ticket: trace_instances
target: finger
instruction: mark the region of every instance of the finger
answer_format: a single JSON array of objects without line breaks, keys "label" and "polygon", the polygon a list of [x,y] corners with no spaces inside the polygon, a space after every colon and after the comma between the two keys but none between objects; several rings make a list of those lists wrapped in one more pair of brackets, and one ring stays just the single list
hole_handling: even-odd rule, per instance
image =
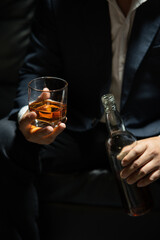
[{"label": "finger", "polygon": [[123,161],[121,160],[128,154],[129,150],[127,149],[126,151],[126,149],[122,151],[121,150],[120,154],[117,155],[117,160]]},{"label": "finger", "polygon": [[59,123],[59,125],[58,126],[54,128],[52,133],[45,137],[46,140],[47,138],[49,142],[53,142],[58,135],[62,132],[63,132],[63,131],[66,127],[65,123]]},{"label": "finger", "polygon": [[159,179],[160,177],[160,169],[158,169],[156,170],[147,176],[146,177],[146,178],[141,179],[143,180],[138,181],[137,186],[140,187],[144,187]]},{"label": "finger", "polygon": [[56,128],[52,128],[51,126],[48,126],[44,128],[36,128],[38,127],[32,128],[32,134],[31,134],[29,139],[26,139],[32,142],[36,142],[35,143],[47,145],[53,142],[58,135],[66,128],[66,125],[64,123],[60,123]]},{"label": "finger", "polygon": [[49,126],[43,128],[39,127],[31,126],[30,131],[30,132],[34,138],[42,138],[50,134],[52,134],[53,130],[54,131],[53,127]]},{"label": "finger", "polygon": [[23,134],[27,141],[39,144],[43,144],[43,136],[44,136],[51,133],[50,132],[48,129],[44,129],[39,127],[34,126],[30,124],[31,125],[28,125],[25,129],[24,127],[23,131],[21,130]]},{"label": "finger", "polygon": [[131,144],[124,147],[121,152],[117,155],[117,159],[121,161],[131,150],[132,148],[133,150],[133,148],[137,143],[137,141],[135,141],[135,142]]},{"label": "finger", "polygon": [[43,91],[39,97],[38,96],[37,102],[42,101],[40,100],[45,100],[50,98],[50,93],[48,88],[44,88]]},{"label": "finger", "polygon": [[147,164],[133,173],[128,177],[127,176],[126,180],[128,184],[133,184],[140,180],[144,178],[151,172],[155,171],[155,167],[151,166],[153,167],[149,166],[154,164],[149,163]]},{"label": "finger", "polygon": [[[139,169],[140,172],[141,170],[140,176],[144,176],[143,171],[143,170],[147,171],[147,174],[150,168],[151,170],[150,165],[151,164],[147,165],[149,164],[146,165],[146,163],[152,162],[153,156],[150,155],[145,152],[144,154],[143,154],[136,160],[129,165],[125,167],[124,168],[121,172],[120,175],[122,179],[126,179],[127,178],[132,174],[135,172],[135,175]],[[141,167],[143,166],[145,165],[145,167]],[[148,169],[147,167],[148,165]]]},{"label": "finger", "polygon": [[159,161],[157,161],[153,159],[152,158],[149,162],[140,168],[128,177],[127,178],[127,183],[129,184],[133,184],[141,179],[142,179],[149,174],[157,170],[158,168],[159,170]]},{"label": "finger", "polygon": [[141,155],[145,152],[147,147],[146,146],[145,144],[136,144],[128,153],[122,160],[121,163],[123,167],[124,165],[124,167],[130,164],[134,161]]}]

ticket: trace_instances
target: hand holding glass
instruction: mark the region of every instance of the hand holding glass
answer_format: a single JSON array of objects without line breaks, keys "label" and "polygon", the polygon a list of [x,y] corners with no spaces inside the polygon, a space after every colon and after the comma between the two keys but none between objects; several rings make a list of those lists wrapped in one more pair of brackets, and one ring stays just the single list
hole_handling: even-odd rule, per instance
[{"label": "hand holding glass", "polygon": [[49,125],[53,127],[57,126],[59,122],[65,122],[66,120],[67,106],[67,101],[68,83],[64,80],[60,78],[52,77],[39,77],[29,82],[28,87],[28,92],[29,110],[32,111],[36,112],[37,116],[36,121],[32,124],[38,127],[44,127]]}]

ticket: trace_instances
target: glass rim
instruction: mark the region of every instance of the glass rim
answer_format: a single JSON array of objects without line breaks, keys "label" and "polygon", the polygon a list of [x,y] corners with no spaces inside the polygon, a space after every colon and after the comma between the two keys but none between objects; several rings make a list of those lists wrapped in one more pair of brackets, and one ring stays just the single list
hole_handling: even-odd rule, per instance
[{"label": "glass rim", "polygon": [[[31,80],[28,84],[28,88],[29,88],[36,91],[43,92],[56,92],[61,91],[68,87],[68,82],[65,80],[61,78],[52,76],[41,76],[43,77],[38,77]],[[57,89],[49,90],[45,90],[47,91],[39,89],[31,86],[32,82],[36,80],[41,80],[43,79],[52,79],[59,80],[65,83],[65,86],[61,88]]]}]

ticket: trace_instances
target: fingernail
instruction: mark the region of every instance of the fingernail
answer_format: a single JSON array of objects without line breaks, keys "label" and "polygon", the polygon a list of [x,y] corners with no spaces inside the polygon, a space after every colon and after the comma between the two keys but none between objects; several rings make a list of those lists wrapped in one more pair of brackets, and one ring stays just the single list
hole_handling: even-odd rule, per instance
[{"label": "fingernail", "polygon": [[120,160],[122,160],[122,154],[121,153],[117,155],[117,159]]},{"label": "fingernail", "polygon": [[127,162],[122,160],[121,163],[121,164],[123,167],[127,165]]},{"label": "fingernail", "polygon": [[60,123],[60,125],[61,127],[66,128],[66,124],[64,123]]},{"label": "fingernail", "polygon": [[117,156],[118,161],[119,160],[121,160],[128,154],[126,152],[120,152]]},{"label": "fingernail", "polygon": [[123,179],[127,178],[126,177],[124,173],[122,173],[124,172],[120,173],[120,177]]},{"label": "fingernail", "polygon": [[130,185],[134,183],[132,180],[128,179],[127,178],[127,183]]},{"label": "fingernail", "polygon": [[53,128],[51,126],[47,126],[46,130],[48,134],[52,133],[53,132]]}]

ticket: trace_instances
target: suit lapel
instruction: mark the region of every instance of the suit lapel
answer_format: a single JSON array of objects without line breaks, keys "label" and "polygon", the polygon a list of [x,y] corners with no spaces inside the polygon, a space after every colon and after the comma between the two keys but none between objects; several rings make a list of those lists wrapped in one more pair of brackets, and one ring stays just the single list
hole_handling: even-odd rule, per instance
[{"label": "suit lapel", "polygon": [[[122,109],[128,98],[132,85],[136,72],[137,71],[151,44],[155,36],[157,31],[160,26],[160,20],[159,7],[156,11],[156,6],[157,8],[159,4],[158,3],[159,0],[156,1],[154,0],[150,1],[149,1],[138,9],[136,14],[131,36],[128,48],[128,50],[126,58],[126,63],[124,73],[122,93],[121,109]],[[157,7],[156,5],[153,4],[157,2]]]}]

